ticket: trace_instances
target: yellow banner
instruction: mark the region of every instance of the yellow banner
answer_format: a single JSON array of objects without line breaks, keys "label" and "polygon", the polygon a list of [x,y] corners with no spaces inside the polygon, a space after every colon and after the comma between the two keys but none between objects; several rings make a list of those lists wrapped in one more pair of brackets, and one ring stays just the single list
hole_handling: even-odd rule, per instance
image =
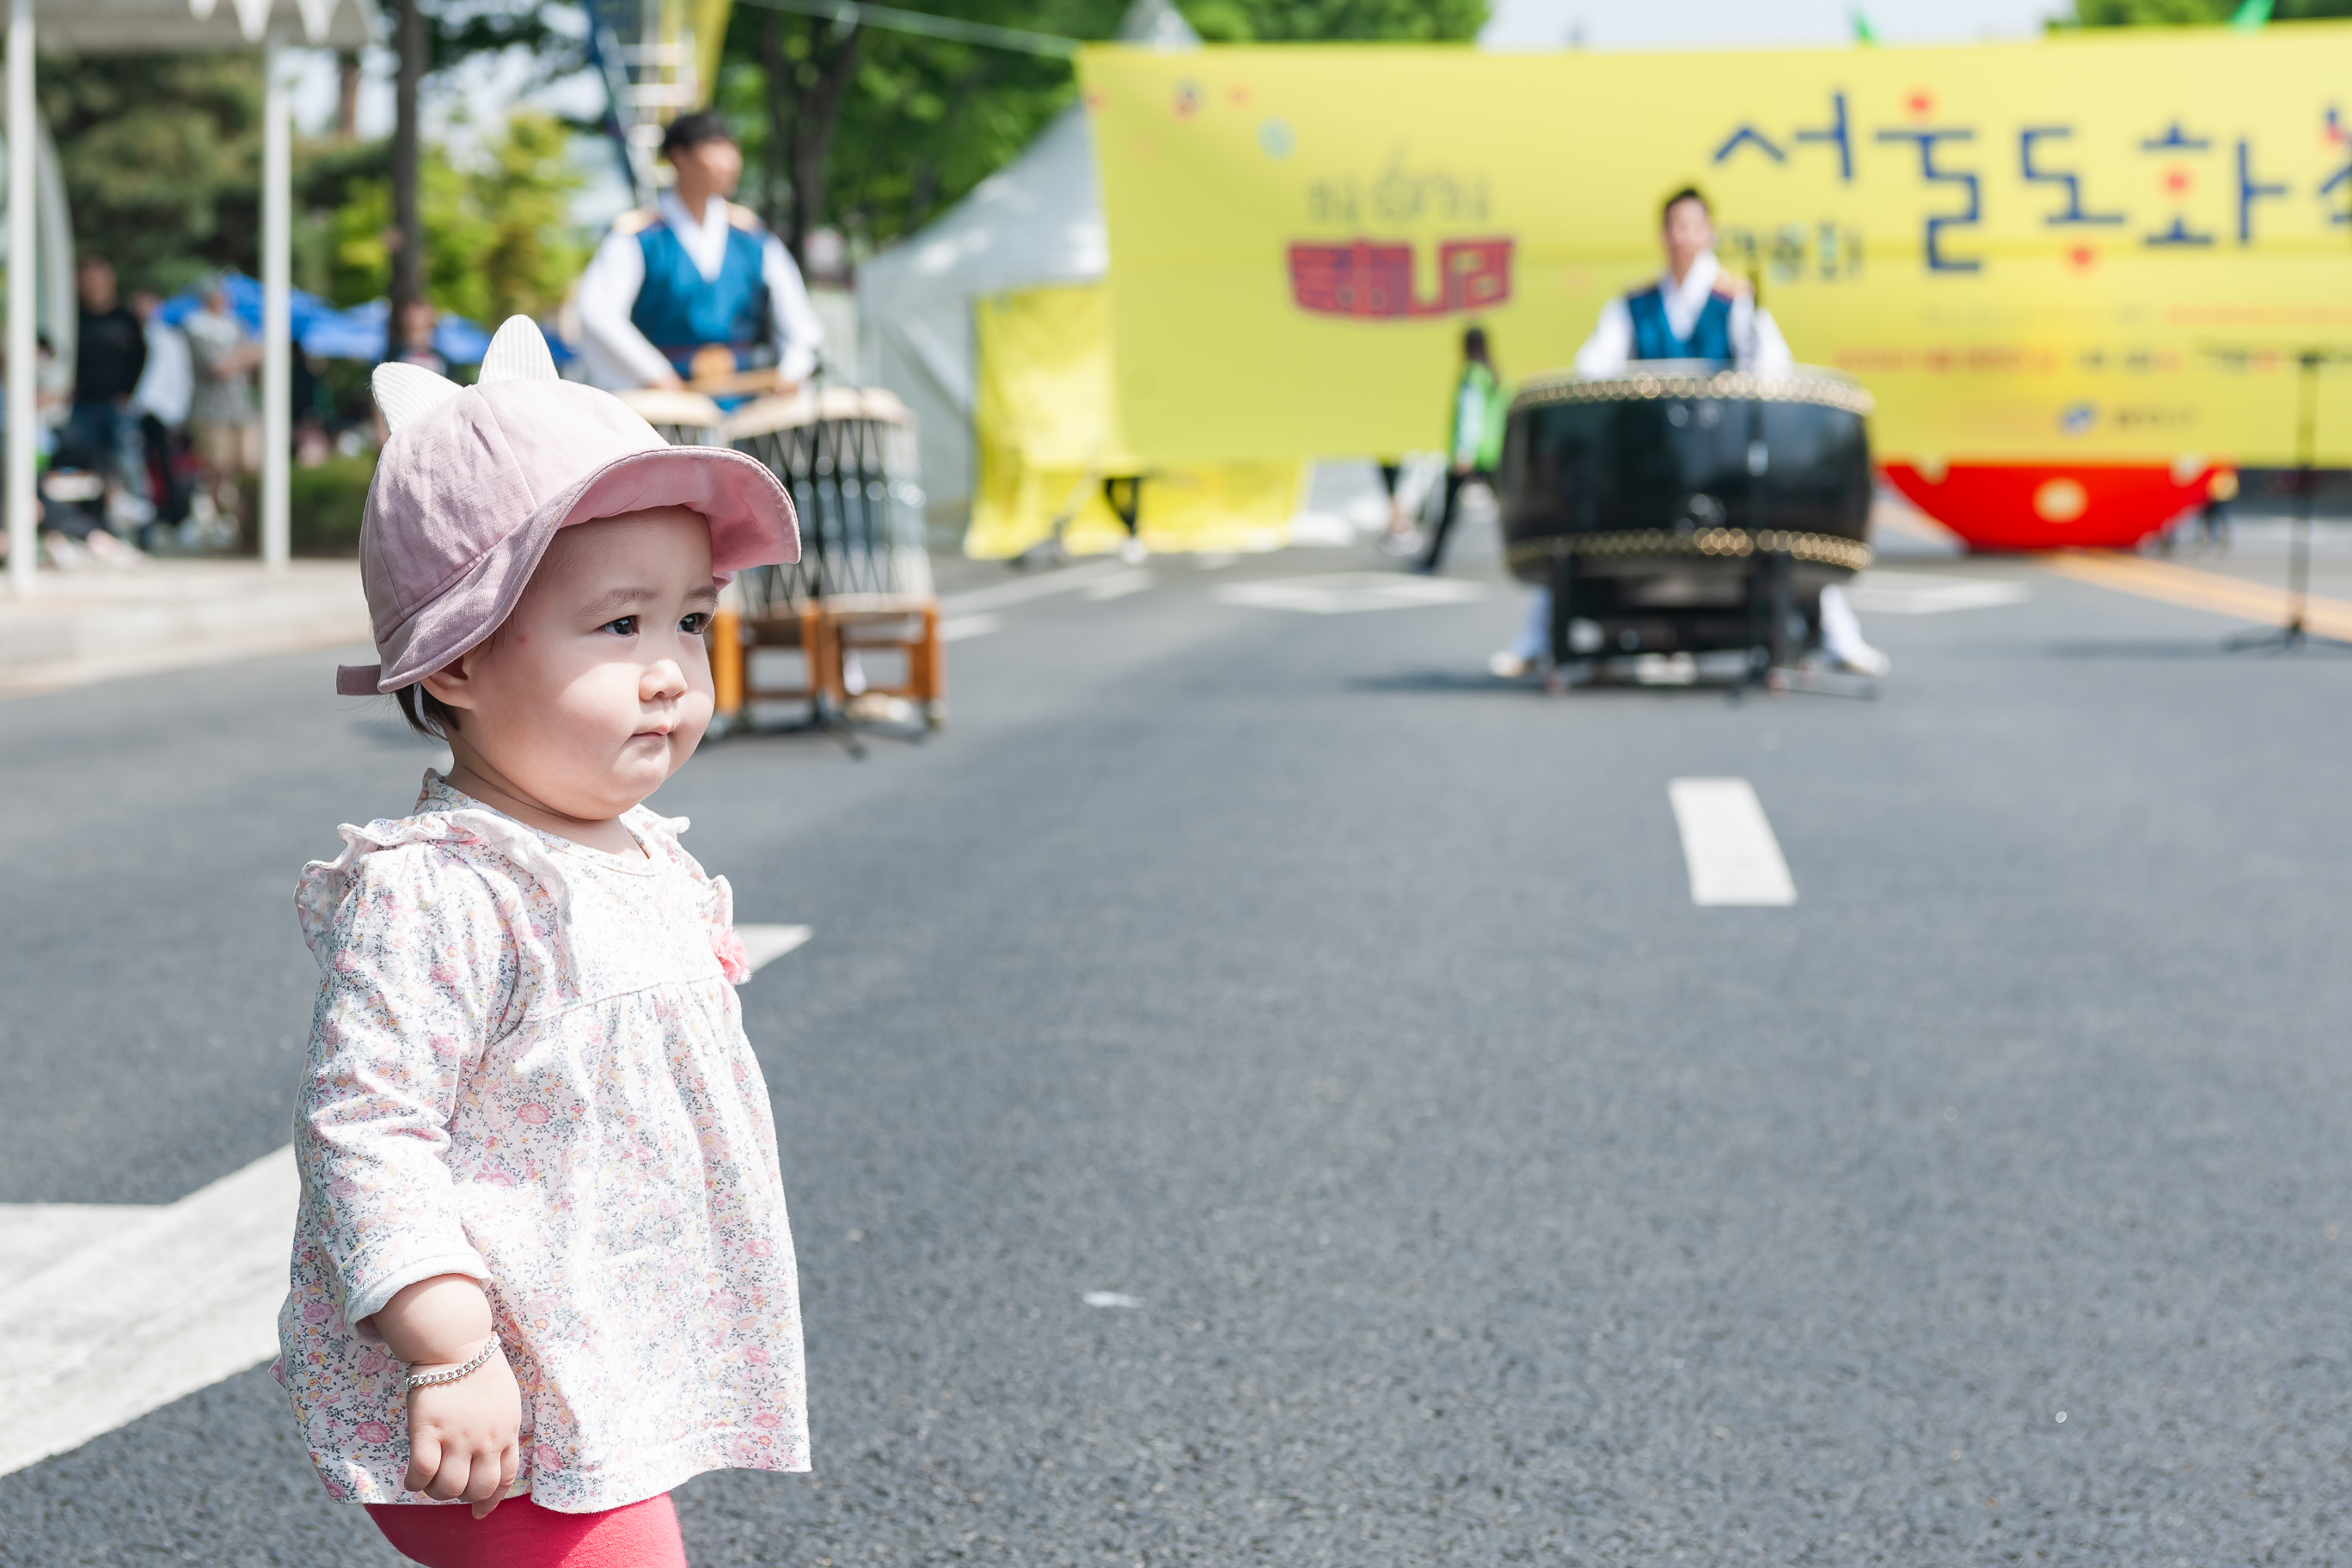
[{"label": "yellow banner", "polygon": [[1306,474],[1297,459],[1172,464],[1150,462],[1128,449],[1118,428],[1113,392],[1108,300],[1102,286],[1088,284],[1029,290],[983,298],[974,303],[978,375],[975,420],[981,474],[964,552],[982,558],[1013,556],[1058,534],[1066,549],[1081,556],[1117,550],[1129,536],[1104,490],[1105,479],[1139,478],[1137,531],[1154,552],[1257,551],[1281,547],[1301,500]]},{"label": "yellow banner", "polygon": [[[1383,46],[1255,47],[1165,54],[1103,46],[1080,56],[1108,218],[1120,425],[1129,444],[1163,460],[1389,452],[1441,447],[1462,328],[1484,324],[1507,376],[1566,366],[1608,297],[1656,276],[1660,200],[1694,184],[1714,203],[1725,267],[1753,278],[1799,360],[1850,373],[1879,397],[1874,434],[1882,457],[1969,461],[2292,460],[2296,439],[2297,351],[2352,344],[2352,23],[2233,31],[2168,29],[1954,47],[1691,55],[1487,55],[1459,48]],[[2316,434],[2321,461],[2352,462],[2352,363],[2320,371]]]}]

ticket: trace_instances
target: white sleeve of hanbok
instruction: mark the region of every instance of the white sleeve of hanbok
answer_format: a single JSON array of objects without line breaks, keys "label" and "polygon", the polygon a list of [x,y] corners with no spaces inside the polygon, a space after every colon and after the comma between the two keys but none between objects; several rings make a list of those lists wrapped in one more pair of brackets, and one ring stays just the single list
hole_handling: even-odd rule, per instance
[{"label": "white sleeve of hanbok", "polygon": [[583,354],[592,380],[611,391],[655,384],[676,374],[667,360],[635,326],[630,317],[644,280],[644,253],[635,236],[612,233],[601,243],[576,287],[575,302],[582,331]]},{"label": "white sleeve of hanbok", "polygon": [[1632,321],[1622,295],[1613,298],[1603,307],[1593,332],[1578,351],[1574,360],[1574,370],[1587,377],[1604,377],[1621,374],[1629,361],[1633,342]]},{"label": "white sleeve of hanbok", "polygon": [[814,370],[824,338],[824,326],[816,315],[797,267],[779,239],[772,234],[765,237],[762,271],[771,303],[773,336],[778,351],[780,378],[793,384],[804,382]]},{"label": "white sleeve of hanbok", "polygon": [[1786,375],[1793,368],[1793,358],[1769,310],[1758,308],[1745,292],[1734,302],[1732,330],[1735,350],[1741,367],[1765,376]]}]

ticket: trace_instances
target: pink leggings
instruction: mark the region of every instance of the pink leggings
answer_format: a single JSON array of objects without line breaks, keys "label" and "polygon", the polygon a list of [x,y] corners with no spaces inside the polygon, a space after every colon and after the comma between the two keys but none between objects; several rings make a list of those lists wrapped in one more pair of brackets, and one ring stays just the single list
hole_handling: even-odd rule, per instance
[{"label": "pink leggings", "polygon": [[542,1508],[527,1496],[506,1499],[487,1519],[477,1521],[467,1505],[366,1505],[383,1536],[405,1557],[428,1568],[688,1568],[672,1501],[665,1495],[597,1513],[571,1514]]}]

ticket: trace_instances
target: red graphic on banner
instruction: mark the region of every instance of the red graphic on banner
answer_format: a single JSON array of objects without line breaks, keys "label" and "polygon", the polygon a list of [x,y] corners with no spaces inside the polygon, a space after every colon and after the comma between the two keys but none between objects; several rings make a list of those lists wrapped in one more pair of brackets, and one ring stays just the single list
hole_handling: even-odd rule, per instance
[{"label": "red graphic on banner", "polygon": [[1439,247],[1437,289],[1433,297],[1422,297],[1415,289],[1415,249],[1410,243],[1294,243],[1288,251],[1294,302],[1304,311],[1361,320],[1420,319],[1493,308],[1510,300],[1513,239],[1504,237],[1442,241]]}]

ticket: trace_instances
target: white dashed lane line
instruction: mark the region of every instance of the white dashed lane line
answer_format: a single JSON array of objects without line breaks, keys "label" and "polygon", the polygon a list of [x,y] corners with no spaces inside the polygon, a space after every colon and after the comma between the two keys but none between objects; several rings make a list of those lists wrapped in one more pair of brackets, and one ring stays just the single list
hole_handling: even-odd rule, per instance
[{"label": "white dashed lane line", "polygon": [[1743,778],[1679,778],[1670,781],[1667,790],[1685,856],[1692,902],[1701,906],[1786,906],[1797,902],[1796,889],[1773,830],[1749,782]]},{"label": "white dashed lane line", "polygon": [[2029,585],[2014,581],[1949,576],[1938,574],[1874,570],[1860,574],[1843,593],[1854,609],[1874,613],[1921,616],[2007,605],[2025,602],[2032,596]]},{"label": "white dashed lane line", "polygon": [[1352,573],[1223,584],[1213,590],[1213,597],[1223,604],[1321,616],[1476,602],[1487,596],[1485,588],[1474,583],[1392,573]]},{"label": "white dashed lane line", "polygon": [[[0,1205],[0,1476],[73,1448],[189,1394],[269,1360],[277,1352],[276,1316],[287,1292],[289,1252],[299,1186],[291,1148],[280,1149],[169,1205],[58,1204]],[[806,943],[812,931],[806,925],[738,924],[750,966],[754,971]]]}]

